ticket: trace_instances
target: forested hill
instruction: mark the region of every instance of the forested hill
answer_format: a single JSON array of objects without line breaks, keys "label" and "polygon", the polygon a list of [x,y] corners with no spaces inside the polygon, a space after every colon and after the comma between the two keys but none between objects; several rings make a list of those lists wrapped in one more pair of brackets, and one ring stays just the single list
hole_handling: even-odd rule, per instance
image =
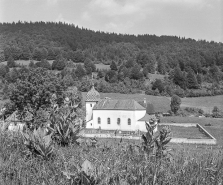
[{"label": "forested hill", "polygon": [[97,63],[101,62],[105,63],[109,63],[112,61],[116,61],[134,59],[138,53],[142,51],[147,53],[150,57],[156,60],[160,57],[164,57],[165,62],[171,67],[178,60],[179,54],[181,59],[200,60],[202,63],[204,59],[209,63],[218,62],[220,53],[223,51],[223,45],[213,42],[197,41],[190,39],[180,38],[176,36],[168,36],[142,35],[137,36],[133,35],[99,32],[101,31],[94,31],[78,27],[78,26],[61,23],[43,22],[27,23],[29,22],[20,22],[16,23],[0,23],[1,45],[1,60],[6,60],[11,54],[15,60],[20,59],[25,60],[31,58],[39,60],[46,58],[53,61],[59,53],[62,53],[65,58],[72,59],[76,62],[82,62],[83,56],[88,58]]},{"label": "forested hill", "polygon": [[[162,95],[169,95],[176,94],[182,97],[187,96],[202,96],[223,94],[223,43],[210,42],[191,39],[180,38],[176,36],[170,36],[140,35],[137,36],[133,35],[110,33],[88,30],[74,25],[70,25],[62,23],[42,22],[29,23],[25,22],[20,22],[16,23],[0,23],[0,61],[8,61],[6,66],[0,64],[0,77],[4,79],[9,83],[13,83],[18,72],[14,60],[32,60],[29,67],[42,67],[51,70],[59,70],[68,85],[76,85],[83,91],[89,90],[91,82],[86,83],[85,77],[97,71],[94,64],[101,63],[110,64],[110,70],[98,70],[96,88],[101,92],[110,92],[133,93],[143,89],[147,94]],[[162,76],[162,80],[150,77],[152,74]],[[73,63],[84,63],[84,68],[80,65],[76,65]],[[51,65],[47,60],[54,60]],[[34,60],[41,61],[34,64]],[[11,72],[9,68],[15,68]]]}]

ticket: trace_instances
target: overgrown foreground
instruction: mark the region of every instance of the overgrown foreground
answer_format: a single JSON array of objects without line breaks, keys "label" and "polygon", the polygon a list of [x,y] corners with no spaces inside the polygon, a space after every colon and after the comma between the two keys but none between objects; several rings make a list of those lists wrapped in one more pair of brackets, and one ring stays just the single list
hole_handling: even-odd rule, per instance
[{"label": "overgrown foreground", "polygon": [[55,155],[47,160],[37,157],[27,155],[25,146],[21,135],[17,133],[2,132],[0,135],[0,184],[14,184],[12,185],[20,184],[24,185],[51,184],[53,185],[58,184],[127,184],[178,184],[207,184],[209,185],[214,184],[219,185],[223,183],[223,150],[218,150],[217,152],[205,151],[201,153],[192,154],[185,151],[174,152],[171,158],[170,154],[165,157],[154,156],[153,154],[147,155],[134,145],[117,139],[116,143],[112,145],[106,142],[98,142],[96,146],[85,143],[79,146],[75,144],[65,147],[56,145],[54,149]]}]

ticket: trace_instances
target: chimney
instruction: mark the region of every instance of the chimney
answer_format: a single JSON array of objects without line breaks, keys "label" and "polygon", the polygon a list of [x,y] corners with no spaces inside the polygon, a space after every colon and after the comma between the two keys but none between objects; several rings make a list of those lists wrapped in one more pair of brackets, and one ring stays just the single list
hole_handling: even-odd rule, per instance
[{"label": "chimney", "polygon": [[146,108],[147,106],[147,102],[145,97],[144,99],[144,104]]}]

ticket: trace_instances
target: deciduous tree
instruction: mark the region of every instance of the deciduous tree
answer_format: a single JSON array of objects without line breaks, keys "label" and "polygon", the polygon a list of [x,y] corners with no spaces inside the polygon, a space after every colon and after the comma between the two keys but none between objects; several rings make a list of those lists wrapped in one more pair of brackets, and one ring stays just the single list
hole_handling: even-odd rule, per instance
[{"label": "deciduous tree", "polygon": [[16,110],[18,110],[20,118],[24,118],[28,110],[34,117],[36,116],[37,112],[40,108],[45,109],[49,108],[51,104],[51,97],[54,92],[57,96],[57,98],[61,96],[56,92],[58,88],[65,90],[66,88],[62,80],[52,73],[50,73],[46,70],[42,68],[31,68],[33,69],[20,71],[20,76],[19,78],[9,90],[9,96],[10,100],[14,105]]},{"label": "deciduous tree", "polygon": [[171,99],[171,105],[170,103],[171,111],[174,112],[176,114],[180,108],[181,102],[181,100],[179,96],[175,95],[173,95]]}]

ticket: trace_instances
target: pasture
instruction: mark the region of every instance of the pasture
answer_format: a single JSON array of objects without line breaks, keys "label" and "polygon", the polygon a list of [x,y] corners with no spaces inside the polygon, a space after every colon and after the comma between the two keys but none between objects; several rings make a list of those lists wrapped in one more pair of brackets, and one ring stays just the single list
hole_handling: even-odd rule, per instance
[{"label": "pasture", "polygon": [[223,111],[223,95],[219,95],[217,96],[198,97],[188,98],[183,98],[181,99],[182,101],[181,107],[191,107],[198,108],[202,109],[205,113],[212,113],[213,107],[216,106],[221,110]]}]

